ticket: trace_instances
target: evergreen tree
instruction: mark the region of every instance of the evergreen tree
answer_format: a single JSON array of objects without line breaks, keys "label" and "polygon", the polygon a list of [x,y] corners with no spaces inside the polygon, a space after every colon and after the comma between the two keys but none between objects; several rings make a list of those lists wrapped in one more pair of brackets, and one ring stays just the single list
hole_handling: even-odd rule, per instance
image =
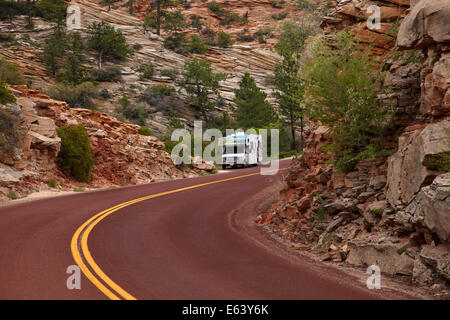
[{"label": "evergreen tree", "polygon": [[327,149],[333,153],[334,160],[337,168],[347,170],[351,170],[358,160],[376,157],[382,151],[384,138],[389,127],[392,123],[392,106],[384,104],[377,98],[377,88],[382,80],[380,66],[370,59],[367,51],[363,53],[354,46],[352,35],[347,32],[339,32],[333,39],[333,49],[324,40],[318,41],[312,50],[312,57],[306,61],[303,72],[307,110],[309,116],[312,120],[319,121],[331,129],[331,141]]},{"label": "evergreen tree", "polygon": [[151,0],[149,8],[150,12],[153,17],[154,18],[150,19],[154,21],[154,27],[156,28],[156,32],[159,36],[161,33],[161,27],[166,19],[167,16],[170,16],[170,12],[166,10],[174,7],[176,7],[181,3],[177,0]]},{"label": "evergreen tree", "polygon": [[184,89],[190,97],[190,101],[193,106],[202,112],[203,117],[206,122],[208,122],[206,111],[214,109],[215,105],[213,101],[211,100],[210,95],[217,94],[220,86],[218,83],[226,78],[224,74],[220,73],[213,73],[210,63],[204,60],[198,60],[194,59],[185,63],[184,70],[182,79],[177,84]]},{"label": "evergreen tree", "polygon": [[101,6],[108,6],[108,11],[110,11],[112,6],[116,3],[122,1],[120,0],[101,0],[100,3]]},{"label": "evergreen tree", "polygon": [[73,33],[66,38],[65,45],[66,49],[69,53],[67,56],[63,65],[63,72],[61,75],[61,79],[73,85],[77,85],[83,82],[85,75],[86,70],[82,66],[82,64],[86,59],[82,52],[84,45],[80,33]]},{"label": "evergreen tree", "polygon": [[60,59],[63,55],[65,50],[65,46],[63,41],[55,37],[51,37],[53,38],[46,39],[43,53],[42,58],[46,66],[48,72],[49,72],[54,76],[56,76],[58,71],[60,67]]},{"label": "evergreen tree", "polygon": [[70,53],[65,60],[63,67],[63,72],[60,78],[73,85],[77,85],[83,82],[85,75],[85,69],[81,65],[81,61],[78,55],[74,53]]},{"label": "evergreen tree", "polygon": [[55,30],[55,37],[59,39],[64,38],[66,21],[67,11],[65,1],[61,0],[43,0],[38,2],[34,6],[35,10],[38,15],[43,17],[46,20],[56,23]]},{"label": "evergreen tree", "polygon": [[296,126],[300,123],[301,138],[300,143],[300,150],[303,151],[303,111],[300,106],[303,100],[304,89],[302,81],[299,75],[300,67],[300,57],[306,41],[308,37],[314,33],[314,26],[308,21],[304,22],[288,22],[283,25],[281,35],[275,47],[276,51],[284,59],[276,66],[275,75],[275,85],[277,89],[275,96],[279,102],[280,112],[288,126],[291,132],[291,149],[296,151],[297,147],[295,131]]},{"label": "evergreen tree", "polygon": [[234,114],[238,126],[244,129],[265,127],[277,121],[277,115],[274,109],[266,100],[267,94],[262,91],[257,85],[253,77],[249,73],[245,73],[240,83],[239,89],[235,89],[235,97],[234,102],[236,107]]},{"label": "evergreen tree", "polygon": [[88,33],[91,35],[88,41],[88,48],[95,50],[98,54],[98,68],[101,69],[102,65],[103,59],[106,58],[121,60],[125,60],[130,50],[123,35],[120,30],[116,31],[114,27],[105,22],[98,23],[94,22],[88,29]]}]

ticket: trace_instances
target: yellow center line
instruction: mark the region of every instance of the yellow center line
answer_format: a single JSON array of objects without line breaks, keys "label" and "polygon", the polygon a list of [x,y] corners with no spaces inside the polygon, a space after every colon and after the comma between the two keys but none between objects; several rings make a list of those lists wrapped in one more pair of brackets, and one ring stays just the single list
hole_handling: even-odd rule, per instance
[{"label": "yellow center line", "polygon": [[[205,186],[253,176],[261,174],[259,172],[230,178],[219,180],[209,182],[163,192],[146,196],[125,202],[103,211],[95,215],[82,224],[76,231],[71,240],[71,252],[76,263],[88,279],[93,284],[104,294],[110,299],[115,300],[121,300],[121,296],[127,300],[135,300],[137,299],[123,289],[107,276],[95,262],[88,248],[88,238],[90,233],[97,224],[108,216],[124,208],[139,202],[162,196],[180,192]],[[288,168],[273,170],[268,172],[287,170]],[[94,272],[93,274],[84,262],[85,261]],[[104,285],[99,279],[108,285],[113,291]],[[79,250],[79,243],[81,243],[81,250]]]}]

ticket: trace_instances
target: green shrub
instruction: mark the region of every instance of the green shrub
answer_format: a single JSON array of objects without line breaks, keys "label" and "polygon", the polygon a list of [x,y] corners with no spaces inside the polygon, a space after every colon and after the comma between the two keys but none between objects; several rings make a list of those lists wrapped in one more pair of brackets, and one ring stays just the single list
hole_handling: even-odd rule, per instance
[{"label": "green shrub", "polygon": [[272,14],[272,19],[277,20],[283,20],[288,16],[288,12],[287,11],[285,12],[280,13]]},{"label": "green shrub", "polygon": [[9,196],[7,197],[11,200],[15,200],[20,198],[20,197],[16,192],[12,191],[10,191],[7,196]]},{"label": "green shrub", "polygon": [[178,70],[176,69],[164,69],[160,71],[161,76],[169,77],[172,80],[176,80],[176,79],[178,75]]},{"label": "green shrub", "polygon": [[0,79],[3,79],[6,83],[14,85],[18,85],[25,84],[25,80],[22,73],[18,70],[17,66],[14,65],[10,63],[4,59],[0,59]]},{"label": "green shrub", "polygon": [[146,127],[140,127],[139,131],[138,131],[140,135],[147,136],[152,136],[152,134],[151,130]]},{"label": "green shrub", "polygon": [[320,221],[325,219],[326,213],[324,208],[322,207],[320,208],[316,211],[316,213],[317,219],[320,220]]},{"label": "green shrub", "polygon": [[224,48],[226,48],[232,46],[234,42],[231,38],[230,35],[222,31],[219,31],[218,36],[218,46]]},{"label": "green shrub", "polygon": [[143,47],[141,44],[137,43],[135,44],[134,44],[132,48],[133,48],[134,51],[140,51]]},{"label": "green shrub", "polygon": [[[423,163],[427,168],[439,171],[446,172],[450,172],[450,151],[446,151],[448,152],[444,152],[432,155],[427,155],[424,160]],[[447,144],[450,149],[450,129],[446,130],[448,144],[447,142]]]},{"label": "green shrub", "polygon": [[164,47],[177,53],[182,54],[187,52],[187,46],[188,46],[186,38],[187,37],[183,34],[179,33],[168,36],[164,40]]},{"label": "green shrub", "polygon": [[296,0],[297,4],[300,9],[311,10],[313,10],[317,8],[317,4],[311,2],[307,0]]},{"label": "green shrub", "polygon": [[153,76],[154,72],[154,67],[152,63],[151,62],[146,65],[143,66],[138,70],[142,73],[140,77],[141,80],[148,79],[149,79]]},{"label": "green shrub", "polygon": [[72,108],[79,108],[96,109],[92,99],[98,96],[98,92],[96,88],[92,82],[86,82],[79,85],[75,86],[63,84],[59,84],[50,88],[47,92],[49,96],[54,99],[64,101],[68,103]]},{"label": "green shrub", "polygon": [[0,77],[0,104],[5,104],[15,102],[16,100],[15,96],[7,89],[6,84]]},{"label": "green shrub", "polygon": [[122,114],[128,119],[136,120],[137,123],[141,126],[145,124],[145,120],[147,117],[147,111],[144,103],[139,103],[138,104],[125,106],[124,107],[122,111]]},{"label": "green shrub", "polygon": [[48,180],[48,183],[49,187],[54,188],[58,187],[57,186],[57,182],[53,179],[49,179],[51,180]]},{"label": "green shrub", "polygon": [[94,163],[93,155],[90,144],[89,137],[84,126],[80,124],[72,127],[63,126],[56,131],[61,140],[61,149],[58,158],[58,164],[62,171],[73,176],[77,180],[81,182],[89,182],[91,170]]},{"label": "green shrub", "polygon": [[264,44],[268,42],[265,40],[265,36],[262,34],[258,34],[257,37],[258,41],[260,44]]},{"label": "green shrub", "polygon": [[122,79],[122,72],[120,67],[114,66],[110,66],[100,69],[96,69],[92,71],[92,77],[95,81],[102,82],[120,82]]},{"label": "green shrub", "polygon": [[244,30],[238,34],[237,39],[240,42],[251,42],[255,40],[255,36],[253,35],[251,35],[248,33],[249,32]]},{"label": "green shrub", "polygon": [[191,22],[191,26],[195,28],[199,31],[203,28],[203,24],[201,20],[201,17],[197,15],[192,15],[190,16]]},{"label": "green shrub", "polygon": [[15,35],[10,33],[0,33],[0,42],[11,42],[15,41]]},{"label": "green shrub", "polygon": [[384,210],[380,209],[374,209],[370,211],[370,215],[371,214],[375,216],[381,217],[383,214]]},{"label": "green shrub", "polygon": [[188,51],[188,52],[192,53],[203,54],[208,50],[208,47],[198,35],[194,34],[192,35],[191,36],[191,40],[189,44]]},{"label": "green shrub", "polygon": [[221,14],[222,11],[221,10],[220,4],[214,1],[213,1],[209,3],[208,4],[208,9],[213,12],[217,14]]},{"label": "green shrub", "polygon": [[212,29],[210,27],[206,27],[202,32],[202,34],[206,36],[211,39],[214,39],[217,33]]}]

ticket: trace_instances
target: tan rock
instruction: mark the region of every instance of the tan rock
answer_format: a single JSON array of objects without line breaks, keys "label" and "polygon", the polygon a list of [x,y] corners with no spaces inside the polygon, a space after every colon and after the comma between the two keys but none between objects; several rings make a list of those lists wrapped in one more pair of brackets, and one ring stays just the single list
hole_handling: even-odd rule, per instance
[{"label": "tan rock", "polygon": [[425,129],[404,133],[399,139],[399,147],[397,152],[388,159],[387,192],[387,199],[393,207],[403,204],[408,204],[426,181],[435,177],[440,173],[427,168],[424,164],[426,157],[443,152],[450,151],[448,144],[448,136],[446,130],[450,129],[450,121],[443,121],[438,123],[428,125]]},{"label": "tan rock", "polygon": [[398,47],[404,49],[415,49],[422,48],[428,45],[433,44],[449,42],[450,40],[450,28],[448,28],[450,16],[450,0],[435,0],[431,1],[427,0],[422,0],[416,4],[409,14],[406,16],[401,25],[398,33],[397,44]]}]

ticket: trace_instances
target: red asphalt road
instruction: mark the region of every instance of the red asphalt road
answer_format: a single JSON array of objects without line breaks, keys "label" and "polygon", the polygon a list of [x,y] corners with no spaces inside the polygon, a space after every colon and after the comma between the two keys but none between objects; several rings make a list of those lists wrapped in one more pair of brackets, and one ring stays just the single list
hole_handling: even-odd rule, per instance
[{"label": "red asphalt road", "polygon": [[[290,261],[252,240],[244,229],[263,233],[251,220],[257,215],[251,204],[243,210],[235,211],[259,192],[277,184],[288,171],[281,171],[275,176],[257,175],[196,188],[147,200],[124,208],[105,218],[92,230],[88,241],[89,249],[95,261],[109,278],[138,299],[372,299],[378,297],[357,281],[330,269],[334,277],[324,277],[323,273],[315,271],[306,261]],[[121,203],[148,195],[227,178],[258,172],[260,168],[248,168],[211,176],[91,192],[21,203],[0,208],[0,299],[106,299],[105,295],[83,275],[80,290],[67,290],[67,266],[75,264],[70,248],[71,239],[77,229],[86,221],[97,213]],[[290,161],[283,161],[281,167],[287,167]],[[239,223],[248,225],[240,229]]]}]

